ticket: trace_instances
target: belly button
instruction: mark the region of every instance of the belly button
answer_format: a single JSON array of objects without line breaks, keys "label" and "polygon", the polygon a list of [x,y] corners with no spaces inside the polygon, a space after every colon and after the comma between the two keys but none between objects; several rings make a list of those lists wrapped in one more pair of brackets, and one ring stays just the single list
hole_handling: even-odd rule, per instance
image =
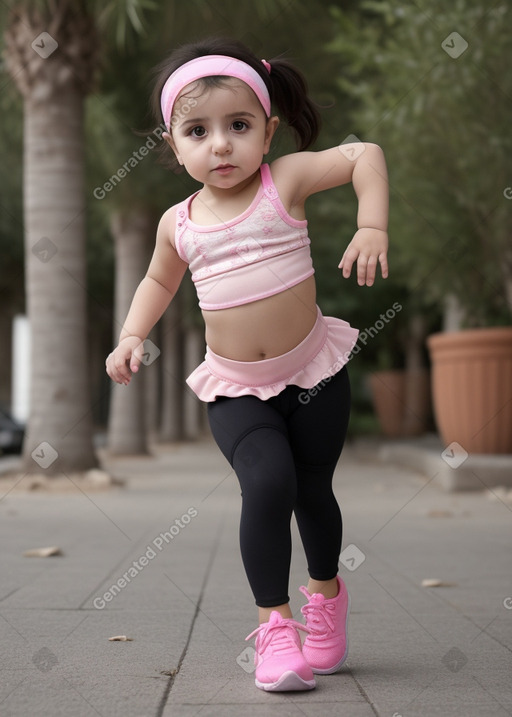
[{"label": "belly button", "polygon": [[265,359],[266,355],[266,353],[262,352],[260,352],[260,360],[261,360]]}]

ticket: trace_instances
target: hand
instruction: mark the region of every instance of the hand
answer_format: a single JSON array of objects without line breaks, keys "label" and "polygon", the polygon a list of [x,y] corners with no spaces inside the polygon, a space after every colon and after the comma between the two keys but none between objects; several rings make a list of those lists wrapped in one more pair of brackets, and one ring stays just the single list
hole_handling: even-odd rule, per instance
[{"label": "hand", "polygon": [[342,269],[344,278],[349,278],[353,264],[357,261],[357,281],[360,286],[366,285],[371,286],[374,282],[378,263],[380,262],[382,277],[387,279],[388,273],[387,253],[388,245],[388,235],[385,231],[372,228],[361,228],[355,234],[344,254],[338,268]]},{"label": "hand", "polygon": [[131,379],[133,373],[138,372],[143,353],[143,342],[139,337],[133,336],[128,336],[119,342],[118,346],[114,350],[106,359],[106,371],[110,378],[117,383],[121,384],[128,385]]}]

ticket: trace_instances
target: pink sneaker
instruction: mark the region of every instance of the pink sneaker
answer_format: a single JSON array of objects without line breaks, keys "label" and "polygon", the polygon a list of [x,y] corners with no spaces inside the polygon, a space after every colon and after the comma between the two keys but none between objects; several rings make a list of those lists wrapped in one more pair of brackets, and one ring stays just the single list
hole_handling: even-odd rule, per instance
[{"label": "pink sneaker", "polygon": [[303,645],[303,655],[315,674],[330,674],[336,672],[346,659],[348,652],[348,642],[347,627],[350,604],[350,598],[344,583],[338,576],[338,595],[333,598],[327,599],[320,593],[309,594],[305,586],[300,587],[300,591],[307,597],[309,602],[300,609],[306,620],[306,626],[309,633]]},{"label": "pink sneaker", "polygon": [[282,691],[305,690],[313,689],[316,685],[315,679],[312,671],[302,654],[300,637],[297,630],[308,631],[304,626],[292,619],[285,619],[276,611],[272,611],[269,622],[263,623],[246,638],[246,641],[257,634],[255,645],[256,650],[255,659],[256,668],[255,677],[255,683],[257,687],[266,691]]}]

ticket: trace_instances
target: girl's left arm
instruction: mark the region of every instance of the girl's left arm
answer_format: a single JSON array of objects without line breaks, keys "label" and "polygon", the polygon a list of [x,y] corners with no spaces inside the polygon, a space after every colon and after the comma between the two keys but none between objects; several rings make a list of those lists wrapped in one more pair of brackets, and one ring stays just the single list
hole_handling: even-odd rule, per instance
[{"label": "girl's left arm", "polygon": [[339,266],[345,278],[350,276],[353,265],[356,261],[358,284],[370,286],[374,283],[377,267],[379,263],[383,279],[388,277],[387,251],[388,247],[388,233],[389,184],[386,165],[382,149],[376,145],[365,145],[365,150],[355,159],[352,175],[352,183],[358,199],[357,225],[358,229],[344,253]]},{"label": "girl's left arm", "polygon": [[291,204],[303,205],[309,195],[352,182],[358,201],[357,225],[358,229],[343,255],[339,265],[345,278],[350,276],[353,264],[356,263],[358,284],[370,286],[374,283],[377,267],[380,263],[383,278],[387,278],[388,272],[387,258],[388,238],[387,232],[388,222],[389,188],[386,164],[382,150],[377,144],[357,142],[318,152],[303,152],[285,156],[273,163],[280,174],[285,169],[289,184],[289,195]]}]

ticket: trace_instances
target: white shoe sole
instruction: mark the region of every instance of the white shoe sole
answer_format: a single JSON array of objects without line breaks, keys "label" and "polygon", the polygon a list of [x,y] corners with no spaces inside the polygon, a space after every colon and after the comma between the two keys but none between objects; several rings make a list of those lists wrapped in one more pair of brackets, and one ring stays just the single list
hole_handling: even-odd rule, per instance
[{"label": "white shoe sole", "polygon": [[276,683],[261,683],[256,678],[255,683],[258,688],[267,691],[299,691],[310,690],[316,687],[316,680],[304,680],[296,673],[292,671],[285,671]]}]

